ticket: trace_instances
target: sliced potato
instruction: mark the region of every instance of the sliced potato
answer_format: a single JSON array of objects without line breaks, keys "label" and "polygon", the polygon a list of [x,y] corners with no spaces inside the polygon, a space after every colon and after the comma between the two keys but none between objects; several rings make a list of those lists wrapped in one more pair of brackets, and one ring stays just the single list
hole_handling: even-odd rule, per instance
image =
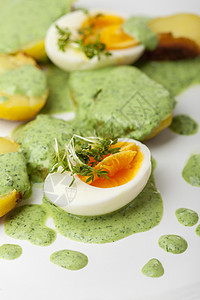
[{"label": "sliced potato", "polygon": [[[17,202],[20,198],[20,196],[18,192],[14,189],[11,193],[9,193],[6,195],[0,196],[0,217],[1,217],[14,208]],[[6,138],[0,137],[0,155],[11,152],[17,152],[17,150],[19,146],[20,145],[10,138]]]},{"label": "sliced potato", "polygon": [[7,195],[0,196],[0,217],[4,216],[7,213],[13,209],[17,203],[19,201],[20,197],[19,193],[15,190],[11,191],[13,192],[7,194]]},{"label": "sliced potato", "polygon": [[161,121],[160,125],[152,131],[152,133],[146,137],[145,136],[145,140],[146,140],[150,139],[154,137],[163,130],[168,127],[169,127],[172,121],[172,114],[170,114],[169,117],[168,116],[165,120]]},{"label": "sliced potato", "polygon": [[45,45],[44,40],[41,40],[36,43],[33,43],[26,46],[22,49],[25,54],[29,55],[35,59],[41,62],[46,60],[47,58],[46,52],[45,49]]},{"label": "sliced potato", "polygon": [[[0,118],[11,120],[22,121],[30,119],[36,116],[36,115],[42,108],[45,104],[48,96],[48,90],[46,84],[44,84],[44,91],[41,95],[37,96],[33,96],[27,95],[20,93],[16,94],[9,91],[9,93],[4,91],[0,89]],[[33,66],[38,74],[38,68],[36,62],[31,58],[21,53],[15,55],[0,55],[0,76],[3,76],[5,72],[12,71],[22,67],[26,65]],[[17,82],[16,85],[18,87],[20,83],[24,88],[24,84],[22,81],[21,83]],[[42,77],[46,76],[40,73]],[[35,80],[35,76],[31,79]],[[9,89],[12,90],[12,87]]]},{"label": "sliced potato", "polygon": [[182,13],[173,15],[165,17],[157,18],[156,18],[152,20],[148,24],[152,31],[158,34],[167,33],[172,33],[175,39],[176,38],[181,38],[181,37],[189,39],[195,42],[198,46],[200,49],[200,17],[193,14]]},{"label": "sliced potato", "polygon": [[0,137],[0,155],[11,152],[17,152],[19,145],[19,144],[15,142],[15,141],[8,137],[6,138]]},{"label": "sliced potato", "polygon": [[[15,205],[18,203],[25,193],[21,194],[13,187],[13,191],[10,192],[4,195],[0,195],[0,217],[4,216],[7,213],[15,207]],[[10,153],[11,152],[17,152],[18,150],[19,144],[15,142],[15,141],[8,137],[0,137],[0,155],[2,155],[2,157],[6,154]]]}]

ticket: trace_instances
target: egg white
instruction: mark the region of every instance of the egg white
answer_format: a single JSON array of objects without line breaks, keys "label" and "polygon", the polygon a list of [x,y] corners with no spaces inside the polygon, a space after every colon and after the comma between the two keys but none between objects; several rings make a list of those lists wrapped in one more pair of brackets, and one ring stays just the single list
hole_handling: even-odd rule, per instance
[{"label": "egg white", "polygon": [[[77,44],[74,43],[66,47],[65,53],[60,50],[57,44],[58,38],[58,34],[55,25],[57,25],[62,28],[68,28],[72,32],[72,36],[71,36],[73,40],[78,38],[77,32],[80,28],[82,24],[89,16],[82,11],[75,11],[65,15],[52,24],[47,33],[45,41],[45,46],[46,52],[51,61],[56,65],[62,69],[68,71],[84,70],[89,69],[94,69],[107,66],[114,65],[126,65],[131,64],[137,60],[143,53],[145,49],[143,45],[139,45],[137,46],[124,49],[109,51],[113,54],[110,56],[101,55],[101,59],[99,61],[97,57],[93,57],[92,59],[87,58],[85,54],[78,48]],[[123,15],[115,12],[101,10],[90,10],[88,15],[92,16],[99,13],[117,15],[123,18],[128,18]]]},{"label": "egg white", "polygon": [[[100,215],[106,214],[117,210],[126,205],[134,199],[143,189],[147,183],[148,180],[151,173],[151,154],[149,149],[145,145],[138,141],[130,139],[122,140],[119,141],[134,142],[138,146],[144,157],[142,163],[140,170],[137,174],[132,180],[125,184],[120,186],[108,188],[102,188],[91,186],[82,181],[78,176],[75,176],[75,181],[71,188],[66,187],[67,194],[63,195],[60,188],[59,183],[66,184],[66,173],[62,174],[58,173],[49,174],[45,181],[44,187],[44,191],[48,197],[50,201],[58,205],[63,209],[68,212],[77,215],[91,216]],[[55,192],[49,192],[49,182],[53,180],[57,187],[57,197],[55,197]],[[73,179],[70,177],[70,173],[68,173],[68,183]],[[56,202],[58,198],[58,193],[59,195],[60,202]],[[68,199],[66,199],[66,195],[68,195]]]}]

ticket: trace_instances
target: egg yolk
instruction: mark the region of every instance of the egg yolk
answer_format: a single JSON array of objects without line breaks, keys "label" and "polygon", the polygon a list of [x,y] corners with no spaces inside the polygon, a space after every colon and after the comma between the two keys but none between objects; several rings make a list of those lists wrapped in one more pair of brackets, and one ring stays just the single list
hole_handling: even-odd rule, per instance
[{"label": "egg yolk", "polygon": [[112,15],[102,15],[100,14],[95,16],[87,18],[83,23],[80,31],[82,35],[85,44],[92,43],[96,43],[94,42],[99,41],[106,45],[106,50],[114,50],[123,49],[136,46],[140,43],[124,32],[122,28],[122,24],[124,23],[124,19],[120,17]]},{"label": "egg yolk", "polygon": [[[89,182],[90,185],[95,187],[106,188],[114,187],[122,185],[132,180],[136,176],[140,169],[142,164],[143,159],[143,155],[138,146],[134,143],[123,142],[119,142],[112,146],[115,148],[120,148],[119,152],[107,156],[93,168],[97,170],[101,169],[108,172],[109,179],[104,178],[100,178],[95,174],[93,182]],[[85,182],[88,178],[88,176],[79,176],[80,179]]]}]

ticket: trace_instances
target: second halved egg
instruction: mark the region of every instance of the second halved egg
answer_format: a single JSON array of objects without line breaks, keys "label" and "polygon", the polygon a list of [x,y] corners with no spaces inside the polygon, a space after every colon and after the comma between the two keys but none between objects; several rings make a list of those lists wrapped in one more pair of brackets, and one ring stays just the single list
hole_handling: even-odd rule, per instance
[{"label": "second halved egg", "polygon": [[87,14],[82,11],[75,11],[62,17],[53,24],[49,29],[46,36],[45,46],[48,57],[52,60],[52,62],[62,69],[69,71],[91,69],[112,65],[130,64],[137,60],[144,52],[144,46],[140,44],[137,40],[125,33],[122,26],[127,18],[123,15],[118,14],[102,10],[90,10]]}]

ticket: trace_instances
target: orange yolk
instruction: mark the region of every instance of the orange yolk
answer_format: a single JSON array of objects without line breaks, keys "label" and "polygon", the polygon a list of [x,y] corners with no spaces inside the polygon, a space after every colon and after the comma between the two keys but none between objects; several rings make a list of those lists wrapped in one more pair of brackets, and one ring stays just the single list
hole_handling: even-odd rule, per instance
[{"label": "orange yolk", "polygon": [[[117,142],[112,148],[120,148],[119,152],[110,155],[106,157],[94,167],[97,170],[101,169],[108,172],[109,180],[105,178],[99,178],[96,174],[94,177],[94,181],[88,183],[92,186],[103,188],[107,188],[119,186],[124,184],[132,180],[136,175],[140,169],[142,164],[143,159],[143,155],[138,146],[134,143],[122,142]],[[79,176],[80,179],[85,182],[88,178],[88,176]]]},{"label": "orange yolk", "polygon": [[134,38],[128,35],[124,32],[122,28],[122,24],[124,23],[124,19],[120,17],[112,15],[96,15],[98,16],[91,17],[85,20],[82,25],[81,30],[85,33],[84,42],[86,44],[90,43],[94,43],[98,40],[106,45],[106,50],[112,50],[123,49],[135,46],[139,44]]}]

